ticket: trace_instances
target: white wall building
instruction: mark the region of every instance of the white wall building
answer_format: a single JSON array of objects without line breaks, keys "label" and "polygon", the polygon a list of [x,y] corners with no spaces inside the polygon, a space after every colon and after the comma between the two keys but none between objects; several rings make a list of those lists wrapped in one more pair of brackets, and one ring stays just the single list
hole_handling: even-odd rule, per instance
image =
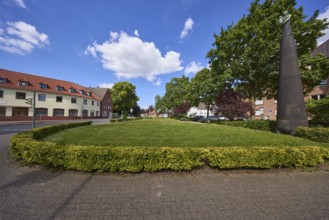
[{"label": "white wall building", "polygon": [[29,117],[33,116],[33,112],[32,105],[27,104],[27,100],[33,98],[35,92],[35,114],[38,119],[59,119],[85,117],[98,117],[100,114],[100,99],[87,88],[71,82],[22,73],[0,69],[0,120],[25,120]]}]

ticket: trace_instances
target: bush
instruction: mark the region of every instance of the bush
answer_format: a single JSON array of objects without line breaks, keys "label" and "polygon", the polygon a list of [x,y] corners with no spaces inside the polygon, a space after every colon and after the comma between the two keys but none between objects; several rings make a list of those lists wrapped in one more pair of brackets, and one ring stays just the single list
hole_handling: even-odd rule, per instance
[{"label": "bush", "polygon": [[38,128],[33,129],[32,135],[33,133],[33,139],[39,140],[44,138],[50,134],[56,133],[56,132],[67,129],[77,127],[91,125],[92,122],[90,121],[86,122],[84,122],[72,123],[56,125],[49,126]]},{"label": "bush", "polygon": [[[143,171],[152,172],[163,170],[191,170],[196,167],[202,166],[207,164],[213,167],[229,169],[234,168],[263,168],[286,167],[296,167],[313,166],[318,164],[329,158],[329,149],[314,146],[306,147],[215,147],[195,148],[173,147],[117,147],[95,146],[56,145],[56,143],[34,140],[35,132],[39,133],[38,137],[58,129],[52,129],[45,127],[14,135],[11,139],[10,144],[11,153],[15,158],[24,160],[29,163],[33,163],[51,167],[84,171],[98,171],[115,172],[119,171],[132,172],[139,172]],[[66,125],[61,129],[66,129],[70,127]],[[43,129],[47,130],[47,132],[39,131]]]},{"label": "bush", "polygon": [[310,128],[304,127],[297,127],[295,135],[296,136],[312,140],[316,141],[329,143],[329,128],[317,127]]},{"label": "bush", "polygon": [[265,120],[248,120],[246,121],[219,121],[216,123],[223,125],[234,126],[247,128],[256,130],[269,131],[275,132],[276,130],[276,123],[275,121]]},{"label": "bush", "polygon": [[313,115],[313,123],[320,125],[324,125],[328,126],[329,124],[329,96],[320,100],[309,100],[306,105],[307,109],[307,111]]}]

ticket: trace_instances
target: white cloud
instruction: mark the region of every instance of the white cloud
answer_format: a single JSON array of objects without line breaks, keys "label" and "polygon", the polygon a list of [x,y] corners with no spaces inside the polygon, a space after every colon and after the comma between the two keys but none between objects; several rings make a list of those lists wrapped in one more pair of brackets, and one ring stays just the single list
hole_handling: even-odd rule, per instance
[{"label": "white cloud", "polygon": [[135,36],[139,37],[139,33],[138,30],[135,30],[134,33]]},{"label": "white cloud", "polygon": [[194,75],[198,72],[204,68],[199,61],[199,63],[197,63],[194,61],[193,60],[190,64],[185,67],[184,72],[185,76],[188,76],[190,74]]},{"label": "white cloud", "polygon": [[90,54],[101,61],[104,69],[113,71],[118,78],[122,78],[129,79],[142,77],[152,82],[158,81],[158,75],[167,74],[179,71],[183,69],[181,65],[180,54],[174,51],[169,51],[163,57],[160,51],[153,42],[145,42],[136,36],[130,36],[124,32],[119,33],[111,32],[109,40],[101,44],[95,42],[87,47],[84,54]]},{"label": "white cloud", "polygon": [[46,34],[38,32],[35,27],[22,21],[17,22],[7,22],[7,26],[5,30],[1,29],[0,32],[0,49],[5,51],[22,55],[32,52],[35,47],[42,48],[49,44],[48,37]]},{"label": "white cloud", "polygon": [[24,1],[25,0],[4,0],[4,3],[9,6],[17,6],[22,8],[27,9],[27,7]]},{"label": "white cloud", "polygon": [[112,88],[114,84],[112,83],[102,83],[97,86],[100,88]]},{"label": "white cloud", "polygon": [[180,38],[182,39],[186,37],[193,28],[194,22],[191,17],[189,18],[185,21],[185,24],[183,30],[181,31]]},{"label": "white cloud", "polygon": [[[329,28],[325,30],[324,31],[325,35],[322,37],[320,37],[317,41],[318,46],[325,42],[325,41],[329,39]],[[317,18],[319,19],[323,19],[326,18],[328,22],[329,20],[329,6],[328,6],[323,13],[320,13]]]}]

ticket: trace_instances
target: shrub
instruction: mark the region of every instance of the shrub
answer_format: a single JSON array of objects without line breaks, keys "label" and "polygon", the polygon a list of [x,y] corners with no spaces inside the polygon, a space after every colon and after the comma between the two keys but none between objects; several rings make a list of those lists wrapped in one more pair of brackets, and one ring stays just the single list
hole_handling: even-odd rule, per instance
[{"label": "shrub", "polygon": [[307,109],[307,111],[313,115],[313,123],[321,125],[325,125],[328,126],[329,124],[329,96],[320,100],[309,100],[306,105]]},{"label": "shrub", "polygon": [[33,133],[33,139],[39,140],[44,138],[50,134],[55,133],[59,131],[67,129],[76,127],[83,126],[91,125],[92,122],[91,121],[85,122],[72,123],[56,125],[49,126],[38,128],[33,129],[32,135]]},{"label": "shrub", "polygon": [[[215,147],[195,148],[173,147],[116,147],[94,146],[57,145],[56,143],[42,141],[33,139],[35,132],[39,133],[39,137],[52,131],[59,130],[54,128],[44,127],[15,135],[11,138],[10,145],[11,153],[15,158],[24,160],[29,163],[33,163],[51,167],[84,171],[100,171],[115,172],[119,171],[134,172],[140,172],[142,171],[153,172],[161,170],[191,170],[196,167],[202,166],[208,164],[213,167],[229,169],[234,168],[262,168],[285,167],[296,167],[313,166],[318,164],[329,158],[329,149],[314,146],[306,147]],[[73,126],[65,125],[61,129],[66,129]],[[39,131],[44,129],[48,132]]]},{"label": "shrub", "polygon": [[329,143],[329,128],[317,127],[310,128],[304,127],[297,127],[295,135],[296,136],[312,140],[321,142],[325,142]]},{"label": "shrub", "polygon": [[276,128],[276,123],[275,121],[265,120],[249,120],[245,121],[219,121],[216,123],[224,125],[242,127],[257,130],[270,131],[275,132]]}]

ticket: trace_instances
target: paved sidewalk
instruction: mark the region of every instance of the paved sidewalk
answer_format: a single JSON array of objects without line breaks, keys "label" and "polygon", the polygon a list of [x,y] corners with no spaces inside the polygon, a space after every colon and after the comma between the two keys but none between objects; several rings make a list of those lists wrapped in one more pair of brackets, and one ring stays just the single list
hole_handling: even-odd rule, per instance
[{"label": "paved sidewalk", "polygon": [[326,168],[315,171],[288,170],[280,171],[220,171],[207,168],[190,172],[164,172],[152,174],[88,174],[80,172],[66,171],[59,171],[55,172],[38,167],[21,167],[9,160],[6,155],[9,135],[1,135],[0,140],[0,152],[1,156],[0,167],[0,220],[25,219],[254,219],[329,219],[329,173]]}]

